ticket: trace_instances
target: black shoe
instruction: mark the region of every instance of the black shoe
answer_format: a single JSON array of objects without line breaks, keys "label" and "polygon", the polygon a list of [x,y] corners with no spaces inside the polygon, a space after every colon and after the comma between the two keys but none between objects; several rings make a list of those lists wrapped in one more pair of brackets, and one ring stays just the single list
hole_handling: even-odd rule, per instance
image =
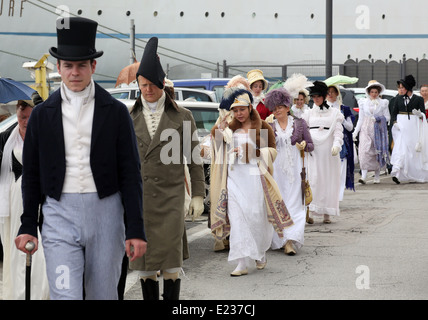
[{"label": "black shoe", "polygon": [[145,300],[159,300],[159,282],[151,279],[145,279],[147,280],[140,279],[142,288],[143,298]]},{"label": "black shoe", "polygon": [[167,280],[164,280],[164,292],[162,295],[164,300],[179,300],[180,287],[181,279],[176,279],[175,281],[171,279]]},{"label": "black shoe", "polygon": [[400,182],[396,177],[392,177],[392,179],[396,184],[400,184]]}]

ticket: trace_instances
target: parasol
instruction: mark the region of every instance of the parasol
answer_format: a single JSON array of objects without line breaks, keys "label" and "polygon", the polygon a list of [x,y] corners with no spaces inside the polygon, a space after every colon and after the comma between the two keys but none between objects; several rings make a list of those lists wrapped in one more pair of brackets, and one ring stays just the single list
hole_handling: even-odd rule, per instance
[{"label": "parasol", "polygon": [[277,82],[273,84],[273,85],[269,87],[268,92],[270,92],[272,90],[282,87],[284,83],[284,81],[277,81]]},{"label": "parasol", "polygon": [[324,81],[327,86],[337,85],[341,85],[354,84],[358,82],[359,78],[346,76],[342,75],[336,75],[331,77],[330,77]]},{"label": "parasol", "polygon": [[122,84],[124,84],[128,85],[132,82],[136,80],[136,74],[139,68],[140,64],[140,62],[134,62],[134,63],[127,66],[122,69],[119,74],[116,82],[115,87],[117,87]]},{"label": "parasol", "polygon": [[7,78],[0,78],[0,103],[6,103],[17,100],[32,100],[31,96],[35,90],[28,86],[20,82]]}]

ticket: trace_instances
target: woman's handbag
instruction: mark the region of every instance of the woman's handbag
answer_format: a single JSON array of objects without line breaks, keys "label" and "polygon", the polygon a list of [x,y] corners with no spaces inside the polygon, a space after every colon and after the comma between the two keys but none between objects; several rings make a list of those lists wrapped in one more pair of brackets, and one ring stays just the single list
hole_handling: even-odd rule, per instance
[{"label": "woman's handbag", "polygon": [[309,182],[306,178],[306,173],[304,163],[304,150],[301,150],[301,155],[303,164],[302,165],[302,173],[301,173],[303,192],[306,206],[310,204],[312,200],[312,191]]},{"label": "woman's handbag", "polygon": [[308,180],[305,180],[305,204],[306,206],[310,204],[312,201],[312,193],[311,188],[309,184]]}]

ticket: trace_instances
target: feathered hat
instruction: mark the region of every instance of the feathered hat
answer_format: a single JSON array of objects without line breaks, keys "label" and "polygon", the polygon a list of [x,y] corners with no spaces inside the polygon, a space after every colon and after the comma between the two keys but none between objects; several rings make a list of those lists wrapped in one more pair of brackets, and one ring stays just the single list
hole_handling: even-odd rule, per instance
[{"label": "feathered hat", "polygon": [[413,91],[413,88],[416,84],[415,77],[414,79],[413,75],[408,75],[403,79],[401,79],[397,81],[398,86],[400,83],[409,91]]},{"label": "feathered hat", "polygon": [[250,86],[248,82],[244,77],[240,75],[236,75],[229,80],[225,87],[225,89],[233,87],[239,87],[247,90],[250,91]]},{"label": "feathered hat", "polygon": [[269,91],[266,95],[264,102],[265,105],[272,113],[276,106],[280,106],[281,105],[290,107],[292,102],[292,98],[291,96],[285,88],[280,88]]},{"label": "feathered hat", "polygon": [[306,97],[310,94],[306,88],[311,87],[312,87],[313,83],[307,79],[307,77],[302,74],[299,74],[295,73],[284,82],[283,86],[288,92],[291,96],[294,99],[298,98],[298,96],[300,92],[304,93]]},{"label": "feathered hat", "polygon": [[252,94],[247,90],[239,87],[232,87],[225,90],[221,101],[219,107],[221,109],[229,110],[235,106],[248,106],[252,104],[253,100]]}]

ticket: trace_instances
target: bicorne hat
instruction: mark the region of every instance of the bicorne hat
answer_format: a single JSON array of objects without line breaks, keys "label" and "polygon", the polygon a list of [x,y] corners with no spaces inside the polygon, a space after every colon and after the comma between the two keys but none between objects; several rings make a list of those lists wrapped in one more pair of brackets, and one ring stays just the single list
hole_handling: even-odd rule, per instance
[{"label": "bicorne hat", "polygon": [[163,89],[164,85],[165,73],[160,62],[160,59],[157,53],[158,43],[158,37],[153,37],[149,39],[146,45],[139,68],[136,75],[137,79],[139,75],[140,75],[147,79],[157,86],[158,88]]},{"label": "bicorne hat", "polygon": [[97,22],[86,18],[78,17],[71,17],[63,19],[69,19],[68,23],[64,24],[63,28],[57,28],[57,47],[51,47],[49,50],[50,54],[57,59],[69,61],[79,61],[95,59],[103,55],[103,51],[96,51],[95,46],[96,32],[98,24]]}]

